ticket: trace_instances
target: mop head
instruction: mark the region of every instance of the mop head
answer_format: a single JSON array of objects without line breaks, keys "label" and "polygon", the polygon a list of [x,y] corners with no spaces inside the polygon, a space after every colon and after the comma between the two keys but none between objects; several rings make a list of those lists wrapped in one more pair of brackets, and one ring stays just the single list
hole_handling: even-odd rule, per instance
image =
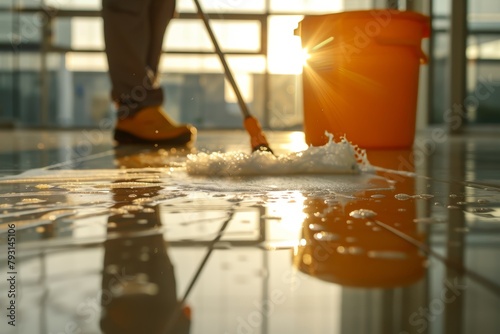
[{"label": "mop head", "polygon": [[269,152],[256,151],[250,155],[240,152],[231,152],[223,153],[217,152],[209,154],[205,153],[191,154],[187,156],[186,167],[188,174],[193,175],[218,176],[272,175],[309,174],[355,174],[367,170],[371,167],[366,156],[366,152],[353,145],[344,138],[337,142],[333,141],[333,135],[327,133],[329,140],[326,145],[318,147],[311,146],[303,151],[276,156]]}]

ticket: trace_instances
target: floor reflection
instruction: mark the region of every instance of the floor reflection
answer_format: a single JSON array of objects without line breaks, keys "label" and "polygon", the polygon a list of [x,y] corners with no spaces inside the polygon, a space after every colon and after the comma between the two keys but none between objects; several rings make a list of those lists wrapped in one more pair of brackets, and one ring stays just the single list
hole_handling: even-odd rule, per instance
[{"label": "floor reflection", "polygon": [[[334,205],[330,206],[326,205],[322,199],[306,201],[308,218],[304,222],[301,241],[294,254],[295,259],[294,265],[303,272],[323,280],[347,286],[390,288],[410,284],[422,278],[425,272],[425,257],[421,254],[420,250],[391,232],[376,224],[373,220],[372,214],[376,215],[376,219],[388,221],[406,234],[418,240],[423,240],[423,235],[417,231],[416,225],[413,221],[414,216],[411,208],[397,207],[409,211],[384,212],[380,210],[381,206],[368,201]],[[366,217],[353,217],[352,213],[364,213]],[[397,216],[396,220],[386,220],[391,216]]]},{"label": "floor reflection", "polygon": [[133,191],[119,187],[112,190],[114,214],[109,216],[107,226],[108,239],[104,243],[104,260],[101,292],[102,317],[100,322],[103,333],[189,333],[190,321],[190,307],[178,302],[174,268],[169,258],[161,227],[162,223],[159,218],[159,213],[156,207],[147,210],[136,204],[132,208],[131,199],[136,201],[157,196],[161,187],[138,188]]},{"label": "floor reflection", "polygon": [[[496,333],[500,325],[500,272],[496,262],[500,240],[500,205],[499,148],[494,141],[452,141],[433,147],[433,151],[368,151],[369,161],[378,167],[376,172],[357,175],[319,175],[228,177],[194,177],[186,174],[183,163],[190,150],[129,148],[117,151],[103,149],[99,154],[80,159],[78,163],[50,161],[50,165],[29,166],[27,173],[0,178],[0,232],[4,237],[8,224],[15,224],[19,249],[19,326],[14,329],[0,323],[0,333],[199,333],[354,333],[358,334],[415,333]],[[206,147],[232,147],[243,140],[221,133],[214,133]],[[284,134],[273,138],[279,151],[297,149],[297,135]],[[0,282],[1,291],[5,291],[6,281]],[[2,238],[0,247],[7,246]]]}]

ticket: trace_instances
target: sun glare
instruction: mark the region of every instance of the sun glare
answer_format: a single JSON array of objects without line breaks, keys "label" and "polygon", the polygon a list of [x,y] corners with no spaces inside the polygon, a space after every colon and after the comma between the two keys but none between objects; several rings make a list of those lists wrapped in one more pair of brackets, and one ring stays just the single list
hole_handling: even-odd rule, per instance
[{"label": "sun glare", "polygon": [[274,217],[279,217],[280,224],[268,224],[268,231],[270,239],[276,242],[281,242],[285,241],[290,242],[296,242],[300,240],[302,225],[306,217],[304,210],[304,202],[305,198],[301,192],[295,191],[289,193],[285,192],[277,192],[273,195],[277,198],[268,203],[268,209],[267,214]]},{"label": "sun glare", "polygon": [[301,55],[302,63],[303,66],[306,66],[307,64],[308,59],[310,59],[311,55],[308,50],[307,48],[303,48],[302,51]]}]

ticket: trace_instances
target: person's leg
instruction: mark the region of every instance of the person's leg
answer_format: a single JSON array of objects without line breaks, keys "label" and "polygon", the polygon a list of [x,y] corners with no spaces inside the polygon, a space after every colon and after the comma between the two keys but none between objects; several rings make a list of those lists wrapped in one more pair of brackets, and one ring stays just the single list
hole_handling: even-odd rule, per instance
[{"label": "person's leg", "polygon": [[112,97],[118,107],[118,119],[115,131],[114,137],[117,142],[131,144],[135,143],[184,144],[192,140],[196,130],[191,126],[177,125],[166,115],[161,107],[163,100],[163,93],[157,79],[158,75],[158,65],[162,49],[162,45],[165,29],[173,15],[175,7],[175,0],[103,0],[102,13],[107,56],[112,86]]},{"label": "person's leg", "polygon": [[150,42],[150,26],[149,9],[151,0],[102,0],[102,14],[104,26],[104,35],[110,76],[112,84],[112,98],[119,106],[120,117],[130,116],[142,108],[149,105],[161,104],[163,100],[163,95],[160,89],[149,84],[147,69],[147,60]]},{"label": "person's leg", "polygon": [[147,65],[152,71],[157,80],[159,61],[161,56],[164,37],[166,29],[170,21],[174,16],[176,0],[153,0],[149,8],[150,14],[149,13],[150,21],[150,42],[147,57],[146,56]]}]

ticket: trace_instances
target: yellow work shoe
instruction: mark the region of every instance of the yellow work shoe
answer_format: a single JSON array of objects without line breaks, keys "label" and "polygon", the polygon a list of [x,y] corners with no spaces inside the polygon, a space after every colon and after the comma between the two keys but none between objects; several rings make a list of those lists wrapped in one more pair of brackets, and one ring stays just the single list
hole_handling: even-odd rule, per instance
[{"label": "yellow work shoe", "polygon": [[196,129],[193,125],[177,124],[169,118],[161,106],[153,106],[144,108],[132,116],[122,119],[117,120],[114,132],[114,140],[119,144],[154,144],[172,146],[185,145],[193,141],[196,136]]}]

